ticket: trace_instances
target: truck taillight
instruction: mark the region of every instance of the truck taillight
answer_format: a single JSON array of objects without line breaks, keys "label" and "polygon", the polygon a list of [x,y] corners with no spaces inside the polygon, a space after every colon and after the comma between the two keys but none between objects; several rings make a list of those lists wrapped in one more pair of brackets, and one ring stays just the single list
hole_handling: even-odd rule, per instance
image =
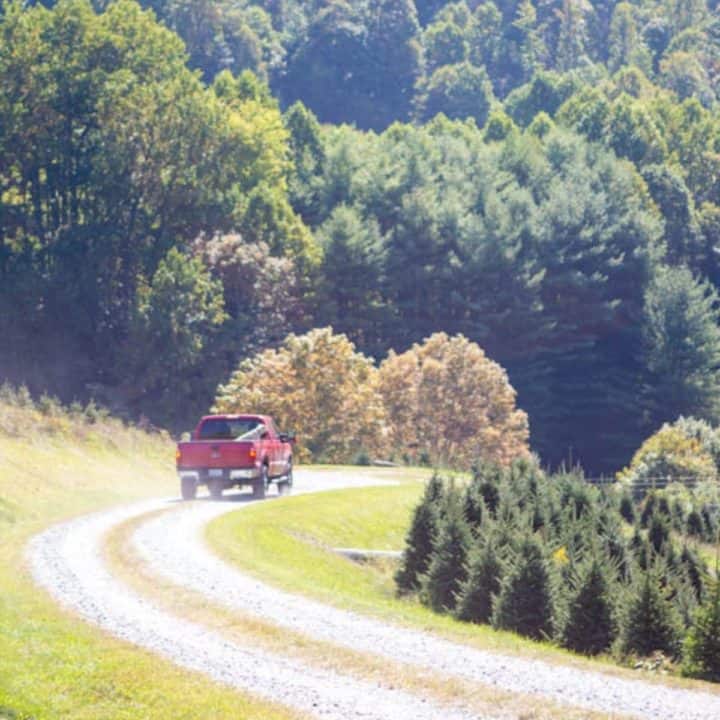
[{"label": "truck taillight", "polygon": [[257,457],[257,452],[255,448],[251,448],[249,451],[249,457],[251,460],[255,460]]},{"label": "truck taillight", "polygon": [[179,464],[181,460],[182,454],[180,449],[178,447],[176,450],[176,463]]}]

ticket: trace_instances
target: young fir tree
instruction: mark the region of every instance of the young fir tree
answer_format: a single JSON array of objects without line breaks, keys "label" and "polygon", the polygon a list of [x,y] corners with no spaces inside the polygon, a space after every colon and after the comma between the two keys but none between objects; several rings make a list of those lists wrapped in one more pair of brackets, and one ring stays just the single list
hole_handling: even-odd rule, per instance
[{"label": "young fir tree", "polygon": [[608,534],[603,537],[604,547],[604,551],[610,561],[610,568],[614,575],[615,579],[623,581],[629,580],[631,576],[631,558],[625,540],[619,531],[613,534]]},{"label": "young fir tree", "polygon": [[543,554],[542,548],[535,538],[529,536],[524,538],[512,563],[501,584],[501,590],[494,604],[492,619],[493,627],[514,631],[523,635],[538,639],[552,635],[554,620],[554,601],[548,564]]},{"label": "young fir tree", "polygon": [[656,512],[662,516],[666,518],[670,518],[672,514],[670,503],[665,495],[661,495],[658,499]]},{"label": "young fir tree", "polygon": [[433,610],[441,612],[454,610],[462,584],[466,577],[466,568],[467,554],[470,543],[470,532],[464,517],[458,496],[452,495],[446,499],[445,513],[439,521],[437,534],[430,560],[430,564],[424,580],[424,593],[427,603]]},{"label": "young fir tree", "polygon": [[648,530],[648,539],[653,549],[657,554],[662,553],[664,546],[669,542],[670,532],[670,526],[665,516],[659,513],[656,513],[650,518]]},{"label": "young fir tree", "polygon": [[462,583],[456,610],[456,614],[459,619],[479,623],[488,623],[491,619],[494,598],[500,591],[503,568],[494,539],[488,535],[476,542],[468,555],[467,579]]},{"label": "young fir tree", "polygon": [[695,537],[702,537],[704,532],[704,524],[702,516],[695,508],[688,515],[686,521],[686,530],[688,535]]},{"label": "young fir tree", "polygon": [[428,569],[437,529],[438,515],[438,509],[443,499],[444,488],[441,479],[437,476],[433,476],[426,486],[424,495],[419,505],[415,509],[410,529],[408,533],[400,567],[395,575],[396,586],[399,593],[407,593],[417,591],[420,587],[421,577]]},{"label": "young fir tree", "polygon": [[484,519],[487,513],[483,497],[481,493],[475,484],[470,484],[465,490],[463,494],[463,509],[466,520],[473,534],[477,535],[480,531]]},{"label": "young fir tree", "polygon": [[590,655],[595,655],[607,649],[613,642],[616,632],[609,584],[606,571],[600,559],[596,556],[578,572],[574,585],[571,590],[566,621],[562,634],[562,645],[576,651]]},{"label": "young fir tree", "polygon": [[716,682],[720,681],[720,580],[715,579],[705,601],[696,611],[693,622],[685,642],[684,651],[686,673]]},{"label": "young fir tree", "polygon": [[621,631],[621,648],[624,653],[636,653],[642,656],[647,656],[656,651],[661,651],[674,656],[678,653],[680,642],[680,620],[673,606],[666,598],[661,587],[658,574],[655,569],[649,569],[643,573],[632,592],[626,614],[623,619]]},{"label": "young fir tree", "polygon": [[718,527],[716,515],[714,510],[706,504],[704,504],[701,509],[700,513],[702,517],[704,526],[704,537],[706,542],[713,543],[717,541]]},{"label": "young fir tree", "polygon": [[689,580],[693,588],[698,601],[702,600],[704,593],[704,576],[707,572],[707,568],[696,551],[685,545],[681,554],[680,558],[682,565],[685,569]]},{"label": "young fir tree", "polygon": [[686,521],[685,513],[685,509],[682,502],[677,498],[672,505],[672,518],[671,522],[674,530],[679,533],[683,533]]},{"label": "young fir tree", "polygon": [[652,490],[647,496],[643,504],[642,511],[640,517],[640,523],[643,528],[647,528],[652,517],[655,513],[658,502],[656,493]]},{"label": "young fir tree", "polygon": [[635,523],[636,515],[634,503],[630,492],[626,491],[621,497],[619,507],[619,511],[624,520],[631,525]]}]

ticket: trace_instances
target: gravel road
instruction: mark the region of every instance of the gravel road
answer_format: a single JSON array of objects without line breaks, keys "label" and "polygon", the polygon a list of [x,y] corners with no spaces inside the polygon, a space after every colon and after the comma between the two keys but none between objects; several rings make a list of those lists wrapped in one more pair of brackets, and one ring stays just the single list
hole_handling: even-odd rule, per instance
[{"label": "gravel road", "polygon": [[[322,672],[296,661],[230,643],[217,634],[167,614],[135,594],[109,574],[101,560],[100,549],[104,533],[120,522],[161,508],[169,510],[140,525],[133,537],[134,546],[154,572],[203,594],[218,604],[257,615],[280,626],[333,644],[431,670],[438,674],[468,680],[511,692],[529,693],[573,706],[636,717],[681,720],[720,719],[720,695],[672,688],[639,680],[628,680],[585,670],[485,652],[433,636],[335,608],[277,590],[223,562],[209,551],[202,539],[204,525],[217,516],[249,507],[251,503],[221,502],[170,503],[157,500],[83,518],[51,528],[33,540],[29,556],[36,579],[62,603],[120,637],[163,654],[183,666],[204,672],[216,679],[323,718],[464,719],[470,716],[461,709],[440,709],[421,698],[342,675]],[[306,471],[296,474],[297,492],[369,484],[340,474]]]},{"label": "gravel road", "polygon": [[172,506],[168,501],[143,503],[85,517],[50,528],[32,540],[29,549],[29,559],[35,580],[50,592],[60,603],[120,638],[156,652],[185,668],[204,673],[216,680],[323,720],[436,720],[440,717],[455,720],[471,720],[475,716],[460,709],[438,707],[424,699],[341,674],[316,669],[310,665],[228,641],[218,634],[193,623],[175,617],[155,607],[152,602],[137,595],[110,574],[103,563],[101,549],[104,535],[116,525],[139,515]]}]

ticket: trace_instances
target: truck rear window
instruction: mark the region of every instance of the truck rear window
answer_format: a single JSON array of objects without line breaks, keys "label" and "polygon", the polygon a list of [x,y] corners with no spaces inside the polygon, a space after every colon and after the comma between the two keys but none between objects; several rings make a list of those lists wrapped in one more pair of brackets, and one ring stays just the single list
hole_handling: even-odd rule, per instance
[{"label": "truck rear window", "polygon": [[264,427],[262,422],[257,419],[222,419],[219,418],[206,420],[199,428],[199,440],[218,440],[251,439],[259,435],[261,428]]}]

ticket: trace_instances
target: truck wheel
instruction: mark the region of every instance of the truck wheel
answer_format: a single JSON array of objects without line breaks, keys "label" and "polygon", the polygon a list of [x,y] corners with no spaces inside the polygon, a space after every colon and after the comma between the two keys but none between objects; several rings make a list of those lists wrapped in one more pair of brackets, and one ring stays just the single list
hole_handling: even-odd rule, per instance
[{"label": "truck wheel", "polygon": [[264,499],[268,489],[269,483],[268,470],[267,465],[263,465],[261,471],[261,475],[260,477],[253,486],[253,498],[258,499]]},{"label": "truck wheel", "polygon": [[184,500],[191,500],[195,499],[197,491],[197,486],[194,478],[190,477],[182,477],[181,480],[181,495]]},{"label": "truck wheel", "polygon": [[220,480],[209,480],[208,483],[208,489],[211,497],[216,500],[222,498],[223,489],[223,482]]},{"label": "truck wheel", "polygon": [[292,465],[290,464],[287,472],[283,480],[278,483],[278,491],[281,496],[289,495],[291,492],[293,484],[293,474]]}]

